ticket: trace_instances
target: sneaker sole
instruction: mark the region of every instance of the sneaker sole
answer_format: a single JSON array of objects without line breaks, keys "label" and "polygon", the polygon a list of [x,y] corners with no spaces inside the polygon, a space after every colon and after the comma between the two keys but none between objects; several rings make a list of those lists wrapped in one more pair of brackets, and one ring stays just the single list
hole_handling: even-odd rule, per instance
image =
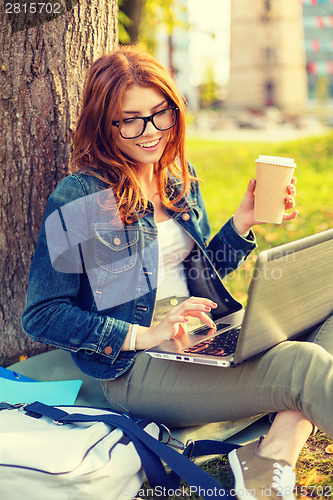
[{"label": "sneaker sole", "polygon": [[235,449],[228,454],[229,463],[235,478],[235,492],[239,500],[245,500],[254,499],[258,500],[257,497],[253,496],[246,488],[244,483],[242,469]]}]

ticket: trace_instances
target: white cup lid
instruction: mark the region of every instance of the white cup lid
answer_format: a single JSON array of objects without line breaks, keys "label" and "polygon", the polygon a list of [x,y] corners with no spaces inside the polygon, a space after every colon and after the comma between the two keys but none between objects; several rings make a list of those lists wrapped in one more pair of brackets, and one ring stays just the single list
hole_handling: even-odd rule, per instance
[{"label": "white cup lid", "polygon": [[296,168],[296,164],[295,164],[293,159],[284,157],[272,156],[260,155],[258,159],[255,160],[256,162],[263,163],[278,165],[279,165]]}]

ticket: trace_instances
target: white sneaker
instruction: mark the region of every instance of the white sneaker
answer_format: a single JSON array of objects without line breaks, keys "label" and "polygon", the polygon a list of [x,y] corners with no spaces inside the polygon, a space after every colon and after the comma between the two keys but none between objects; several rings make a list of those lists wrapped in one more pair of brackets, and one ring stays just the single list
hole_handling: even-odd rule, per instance
[{"label": "white sneaker", "polygon": [[267,500],[271,499],[278,500],[290,500],[295,499],[293,492],[295,486],[296,478],[295,472],[289,463],[283,460],[276,460],[260,456],[257,451],[259,445],[263,437],[257,441],[234,450],[229,453],[229,462],[235,478],[235,492],[239,500],[249,499]]}]

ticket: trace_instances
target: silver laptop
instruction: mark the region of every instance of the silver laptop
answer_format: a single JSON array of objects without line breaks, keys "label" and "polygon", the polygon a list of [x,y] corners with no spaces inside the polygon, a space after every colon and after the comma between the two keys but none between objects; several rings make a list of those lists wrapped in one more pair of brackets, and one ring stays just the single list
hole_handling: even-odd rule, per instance
[{"label": "silver laptop", "polygon": [[205,325],[176,339],[166,341],[146,351],[151,356],[157,358],[225,367],[235,366],[269,349],[280,342],[296,338],[325,320],[333,312],[333,228],[323,232],[261,252],[258,256],[249,289],[246,308],[221,318],[215,322],[218,329],[213,330]]}]

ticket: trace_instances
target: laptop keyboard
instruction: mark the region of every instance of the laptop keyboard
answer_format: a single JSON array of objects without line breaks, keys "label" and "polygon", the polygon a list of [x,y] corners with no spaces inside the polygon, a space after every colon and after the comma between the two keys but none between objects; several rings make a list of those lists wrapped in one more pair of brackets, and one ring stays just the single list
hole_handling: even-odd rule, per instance
[{"label": "laptop keyboard", "polygon": [[240,327],[232,328],[232,329],[217,335],[209,339],[200,342],[183,350],[183,352],[187,353],[208,355],[215,356],[226,356],[235,352],[236,347],[240,330]]}]

